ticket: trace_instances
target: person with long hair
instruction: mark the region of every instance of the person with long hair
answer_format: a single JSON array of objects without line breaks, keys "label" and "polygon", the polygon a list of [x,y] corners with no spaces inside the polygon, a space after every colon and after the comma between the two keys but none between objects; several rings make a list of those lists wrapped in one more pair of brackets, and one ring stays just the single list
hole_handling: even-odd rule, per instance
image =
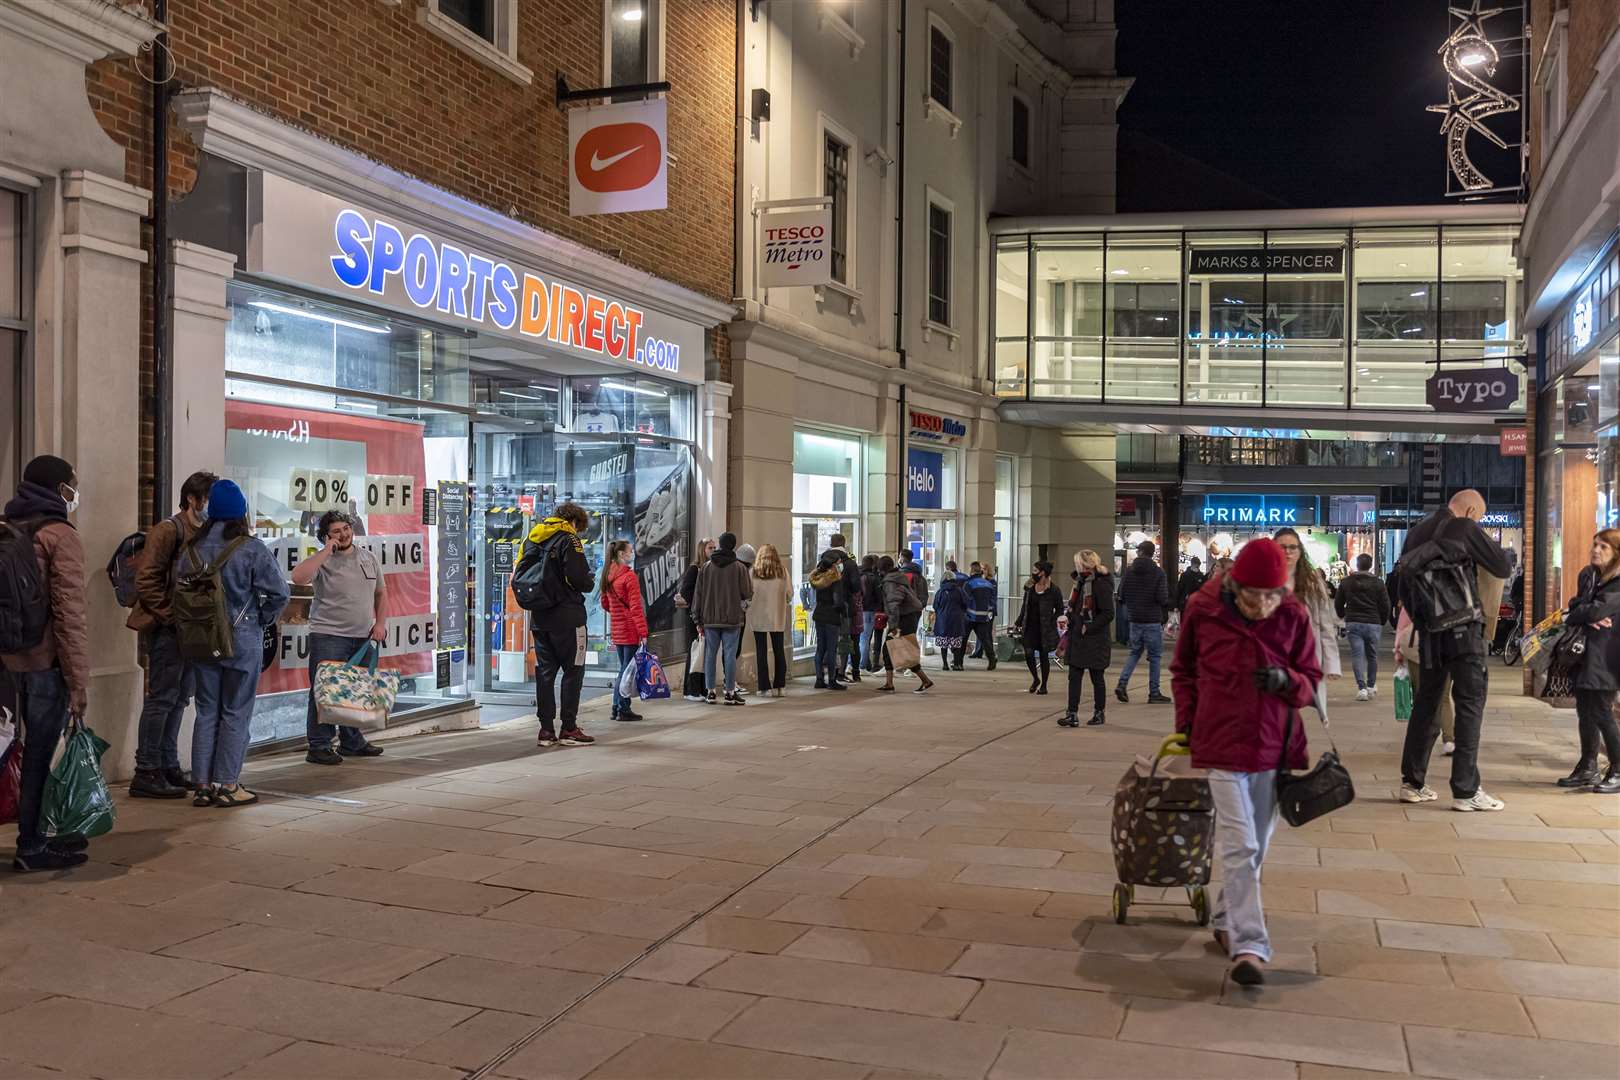
[{"label": "person with long hair", "polygon": [[746,616],[747,629],[752,631],[756,655],[757,688],[761,696],[783,696],[787,672],[785,637],[789,624],[792,599],[792,591],[786,570],[775,545],[759,545],[752,571],[754,592]]},{"label": "person with long hair", "polygon": [[1114,615],[1114,589],[1107,565],[1096,550],[1082,549],[1074,555],[1074,584],[1065,613],[1059,620],[1067,634],[1068,698],[1066,711],[1058,723],[1064,727],[1079,726],[1078,710],[1083,678],[1089,675],[1093,690],[1094,712],[1087,725],[1096,726],[1105,724],[1106,672],[1111,652],[1109,629]]},{"label": "person with long hair", "polygon": [[[883,692],[894,692],[894,666],[888,645],[889,640],[897,637],[916,634],[925,604],[919,599],[911,575],[898,567],[894,559],[884,555],[879,562],[879,570],[883,576],[883,595],[885,620],[885,639],[881,649],[886,682],[876,690]],[[923,693],[934,686],[919,662],[910,669],[921,683],[912,692]]]},{"label": "person with long hair", "polygon": [[[1588,787],[1595,793],[1620,794],[1620,727],[1612,711],[1620,685],[1620,636],[1613,624],[1620,615],[1620,530],[1610,528],[1599,531],[1593,540],[1589,565],[1580,572],[1577,594],[1565,616],[1566,625],[1585,627],[1585,659],[1575,679],[1575,695],[1580,737],[1580,758],[1573,772],[1557,782],[1561,787]],[[1600,779],[1598,771],[1598,749],[1601,741],[1609,766]]]},{"label": "person with long hair", "polygon": [[[634,544],[628,539],[615,539],[608,544],[598,582],[599,600],[610,621],[610,639],[616,651],[620,675],[646,643],[649,631],[639,577],[634,568],[635,552]],[[645,718],[635,712],[630,699],[620,693],[620,678],[614,678],[612,719],[631,723]]]},{"label": "person with long hair", "polygon": [[714,538],[702,538],[694,549],[694,559],[681,578],[675,598],[675,605],[684,612],[689,643],[686,670],[683,682],[683,695],[687,701],[706,702],[705,680],[700,653],[695,664],[692,655],[702,647],[699,630],[691,615],[690,604],[695,590],[698,573],[717,547]]},{"label": "person with long hair", "polygon": [[1301,600],[1310,614],[1316,642],[1318,665],[1326,679],[1337,680],[1342,676],[1342,667],[1338,646],[1338,618],[1326,580],[1311,563],[1300,536],[1294,528],[1284,527],[1274,533],[1273,538],[1286,557],[1290,592]]},{"label": "person with long hair", "polygon": [[232,627],[232,656],[192,662],[195,684],[195,716],[192,753],[194,806],[236,807],[258,802],[258,796],[240,783],[263,658],[263,628],[273,624],[290,598],[289,586],[267,546],[252,534],[246,498],[234,481],[218,479],[209,490],[206,524],[177,552],[175,579],[216,566],[223,588],[226,617]]},{"label": "person with long hair", "polygon": [[1056,650],[1059,637],[1058,622],[1064,603],[1061,591],[1053,585],[1051,578],[1053,567],[1049,561],[1036,562],[1025,586],[1021,607],[1014,625],[1014,634],[1021,640],[1032,679],[1029,694],[1046,694],[1052,653]]}]

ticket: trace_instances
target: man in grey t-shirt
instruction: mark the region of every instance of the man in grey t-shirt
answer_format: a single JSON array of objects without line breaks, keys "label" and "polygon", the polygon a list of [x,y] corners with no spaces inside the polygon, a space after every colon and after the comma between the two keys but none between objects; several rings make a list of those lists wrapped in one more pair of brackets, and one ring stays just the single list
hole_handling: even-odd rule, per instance
[{"label": "man in grey t-shirt", "polygon": [[[379,756],[384,750],[366,741],[358,728],[319,723],[313,692],[317,666],[325,660],[349,661],[369,639],[379,650],[386,635],[384,611],[385,581],[376,557],[369,551],[354,544],[354,520],[341,511],[327,511],[318,522],[317,539],[324,545],[321,551],[298,565],[292,573],[292,583],[315,586],[307,640],[311,687],[307,710],[308,763],[340,766],[345,756]],[[331,746],[336,735],[338,750]]]}]

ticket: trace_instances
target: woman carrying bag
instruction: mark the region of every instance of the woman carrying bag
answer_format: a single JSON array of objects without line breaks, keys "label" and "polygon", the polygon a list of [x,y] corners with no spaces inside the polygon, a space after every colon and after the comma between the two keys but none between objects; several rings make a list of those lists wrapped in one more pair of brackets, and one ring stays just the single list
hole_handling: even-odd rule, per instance
[{"label": "woman carrying bag", "polygon": [[[1581,627],[1584,634],[1584,659],[1573,681],[1579,727],[1580,759],[1572,772],[1557,782],[1560,787],[1589,787],[1593,793],[1620,794],[1620,728],[1612,712],[1620,682],[1620,636],[1613,623],[1620,614],[1620,530],[1604,529],[1593,538],[1590,564],[1580,572],[1576,598],[1571,603],[1563,621],[1570,628]],[[1601,779],[1598,770],[1598,754],[1600,741],[1609,764]]]},{"label": "woman carrying bag", "polygon": [[920,649],[916,636],[923,609],[909,575],[896,567],[894,559],[884,555],[879,561],[879,570],[882,575],[884,610],[886,625],[882,655],[886,681],[876,689],[880,692],[894,692],[894,673],[896,661],[890,650],[906,650],[901,661],[919,679],[919,686],[913,689],[913,693],[924,693],[934,685],[922,668]]},{"label": "woman carrying bag", "polygon": [[1215,940],[1232,960],[1231,978],[1241,986],[1264,983],[1264,966],[1272,956],[1259,889],[1263,864],[1279,812],[1278,771],[1308,765],[1306,739],[1296,711],[1313,702],[1321,676],[1310,613],[1288,590],[1286,555],[1275,541],[1261,537],[1245,544],[1229,573],[1210,579],[1187,604],[1171,667],[1177,732],[1188,735],[1193,767],[1207,770],[1216,817],[1214,846],[1224,881],[1212,918]]},{"label": "woman carrying bag", "polygon": [[1014,636],[1021,640],[1032,679],[1029,694],[1047,694],[1051,655],[1057,648],[1060,636],[1058,620],[1064,606],[1063,596],[1051,579],[1052,563],[1043,561],[1037,562],[1025,587],[1021,607],[1013,628]]},{"label": "woman carrying bag", "polygon": [[677,590],[675,605],[684,612],[689,642],[686,671],[683,682],[683,695],[686,700],[701,703],[706,701],[702,653],[703,643],[700,632],[691,616],[690,604],[695,591],[698,573],[715,550],[716,544],[712,538],[704,538],[698,542],[692,563],[683,574]]},{"label": "woman carrying bag", "polygon": [[1097,551],[1085,548],[1074,555],[1075,585],[1071,593],[1065,615],[1060,618],[1060,628],[1067,636],[1068,694],[1067,710],[1058,722],[1060,726],[1079,727],[1078,711],[1083,679],[1089,674],[1093,690],[1094,710],[1087,726],[1098,726],[1105,723],[1106,688],[1104,674],[1109,665],[1111,650],[1109,631],[1114,615],[1114,591],[1111,576]]},{"label": "woman carrying bag", "polygon": [[[609,542],[598,586],[600,603],[610,620],[610,639],[616,650],[621,676],[625,667],[633,662],[638,651],[645,646],[648,636],[648,628],[639,577],[634,568],[635,549],[632,541],[620,539]],[[633,710],[631,700],[621,693],[622,678],[615,678],[613,688],[612,718],[616,721],[634,722],[645,718]]]}]

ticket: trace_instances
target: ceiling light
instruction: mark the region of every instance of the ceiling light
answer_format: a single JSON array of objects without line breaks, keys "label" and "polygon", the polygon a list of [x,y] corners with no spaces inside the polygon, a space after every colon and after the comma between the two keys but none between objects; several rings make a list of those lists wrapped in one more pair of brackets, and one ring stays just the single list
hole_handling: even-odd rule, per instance
[{"label": "ceiling light", "polygon": [[1420,291],[1415,291],[1409,294],[1411,298],[1420,298],[1426,296],[1426,290],[1418,290]]},{"label": "ceiling light", "polygon": [[604,379],[599,385],[604,389],[615,389],[650,396],[669,397],[666,391],[608,380]]},{"label": "ceiling light", "polygon": [[628,22],[639,22],[643,17],[643,10],[638,6],[624,11],[621,15],[622,20]]},{"label": "ceiling light", "polygon": [[375,334],[389,334],[389,328],[359,323],[336,318],[312,311],[263,301],[251,301],[250,306],[276,312]]},{"label": "ceiling light", "polygon": [[1115,275],[1128,275],[1129,271],[1125,268],[1116,268],[1110,272]]},{"label": "ceiling light", "polygon": [[1404,269],[1408,267],[1408,263],[1404,262],[1397,262],[1397,268]]},{"label": "ceiling light", "polygon": [[1100,266],[1095,266],[1092,268],[1093,272],[1101,272],[1103,268]]},{"label": "ceiling light", "polygon": [[1464,264],[1460,261],[1454,261],[1452,265],[1455,267],[1462,267]]},{"label": "ceiling light", "polygon": [[1146,272],[1151,270],[1151,266],[1147,265],[1143,265],[1141,269]]}]

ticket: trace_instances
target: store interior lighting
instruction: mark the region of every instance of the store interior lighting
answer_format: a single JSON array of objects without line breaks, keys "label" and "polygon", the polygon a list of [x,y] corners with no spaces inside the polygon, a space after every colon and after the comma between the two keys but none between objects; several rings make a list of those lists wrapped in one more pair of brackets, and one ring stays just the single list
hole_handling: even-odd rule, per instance
[{"label": "store interior lighting", "polygon": [[621,15],[622,20],[628,22],[639,22],[643,17],[643,10],[639,7],[634,7],[624,11]]},{"label": "store interior lighting", "polygon": [[603,380],[600,385],[603,389],[613,389],[656,397],[668,397],[667,391],[607,380]]},{"label": "store interior lighting", "polygon": [[251,301],[250,306],[265,310],[326,323],[331,325],[344,327],[375,334],[389,334],[389,328],[359,323],[322,314],[317,312],[296,308],[265,301]]}]

